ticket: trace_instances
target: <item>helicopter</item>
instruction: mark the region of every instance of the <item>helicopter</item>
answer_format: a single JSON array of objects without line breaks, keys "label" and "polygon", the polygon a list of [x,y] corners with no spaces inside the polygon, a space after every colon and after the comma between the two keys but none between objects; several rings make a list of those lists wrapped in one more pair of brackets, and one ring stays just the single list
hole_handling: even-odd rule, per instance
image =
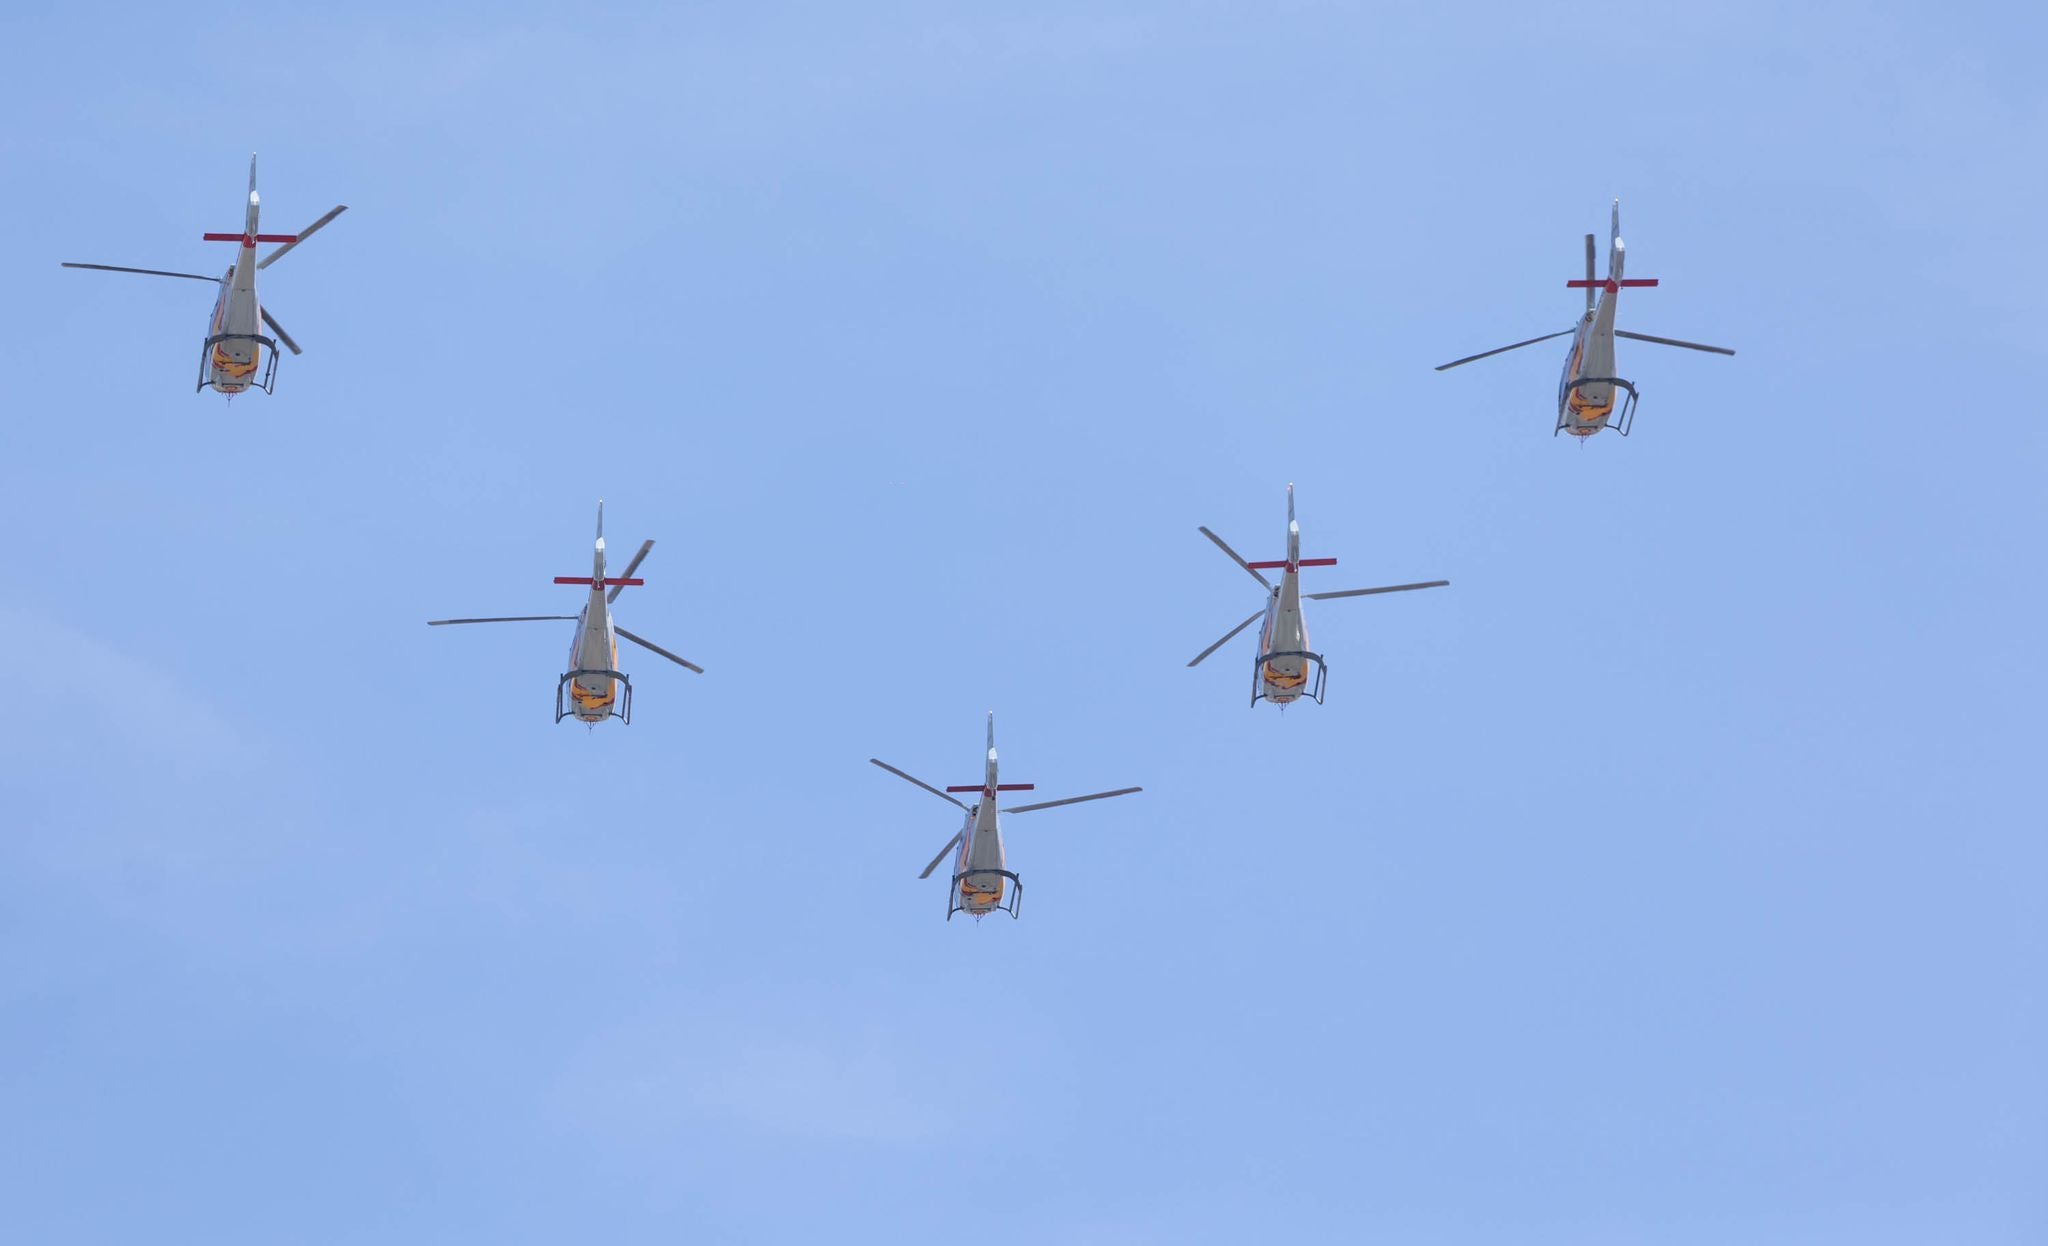
[{"label": "helicopter", "polygon": [[[918,877],[928,879],[950,852],[954,855],[946,918],[963,911],[978,920],[991,912],[1002,911],[1017,919],[1021,902],[1021,880],[1007,866],[998,814],[1030,812],[1141,792],[1137,786],[1086,795],[997,809],[999,793],[1035,790],[1035,784],[1004,784],[998,780],[998,757],[994,739],[993,711],[988,714],[985,776],[982,784],[937,788],[881,760],[871,757],[871,763],[962,809],[966,821]],[[972,806],[958,799],[953,793],[979,793]]]},{"label": "helicopter", "polygon": [[[216,278],[198,274],[66,261],[62,267],[180,278],[216,283],[219,289],[202,352],[196,392],[209,387],[229,397],[252,388],[273,393],[279,340],[296,356],[304,352],[258,299],[255,276],[347,210],[340,204],[297,234],[264,234],[259,232],[260,197],[256,188],[257,157],[252,154],[244,230],[238,233],[205,233],[203,240],[239,244],[235,261],[223,276]],[[254,254],[258,244],[283,244],[259,261]],[[276,335],[275,340],[258,332],[258,320]]]},{"label": "helicopter", "polygon": [[[1336,558],[1300,558],[1300,531],[1295,515],[1293,484],[1288,485],[1287,557],[1283,560],[1248,562],[1205,525],[1197,529],[1268,591],[1265,608],[1252,614],[1187,663],[1194,668],[1262,616],[1265,620],[1256,655],[1251,703],[1255,707],[1262,698],[1283,707],[1305,696],[1319,704],[1323,703],[1327,671],[1321,655],[1310,651],[1300,602],[1362,596],[1447,586],[1447,580],[1308,594],[1299,593],[1299,568],[1336,565]],[[1260,571],[1282,570],[1281,584],[1274,585]]]},{"label": "helicopter", "polygon": [[555,723],[571,716],[591,726],[616,716],[625,725],[631,722],[632,688],[628,677],[617,668],[617,637],[622,637],[700,675],[704,673],[701,667],[613,623],[610,606],[624,587],[645,585],[634,574],[655,543],[645,539],[620,578],[606,577],[606,548],[603,533],[603,502],[599,501],[592,573],[587,577],[554,577],[555,584],[589,586],[589,594],[580,614],[572,616],[520,616],[431,620],[428,626],[529,621],[572,621],[576,623],[569,658],[571,669],[557,680]]},{"label": "helicopter", "polygon": [[[1567,281],[1567,287],[1585,289],[1585,311],[1575,327],[1462,358],[1436,367],[1439,372],[1526,346],[1568,335],[1573,339],[1560,379],[1557,422],[1553,430],[1584,439],[1610,426],[1623,436],[1628,436],[1639,396],[1634,384],[1615,375],[1615,337],[1730,356],[1735,353],[1732,349],[1626,331],[1615,327],[1618,295],[1622,288],[1658,286],[1658,279],[1624,278],[1626,248],[1620,234],[1618,198],[1612,208],[1608,277],[1602,280],[1595,278],[1596,236],[1585,235],[1585,278]],[[1619,413],[1615,411],[1617,390],[1624,395]]]}]

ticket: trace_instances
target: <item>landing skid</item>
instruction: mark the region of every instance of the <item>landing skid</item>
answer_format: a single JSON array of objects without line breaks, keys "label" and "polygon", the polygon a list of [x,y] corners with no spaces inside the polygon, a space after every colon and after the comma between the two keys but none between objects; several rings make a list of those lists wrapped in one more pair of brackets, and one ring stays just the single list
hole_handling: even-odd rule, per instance
[{"label": "landing skid", "polygon": [[1327,669],[1321,655],[1305,651],[1277,651],[1260,655],[1255,661],[1253,690],[1250,704],[1254,707],[1262,699],[1266,699],[1264,674],[1267,663],[1273,659],[1300,658],[1313,670],[1313,676],[1305,683],[1302,694],[1319,704],[1323,704],[1327,673]]},{"label": "landing skid", "polygon": [[222,334],[207,338],[203,344],[198,383],[195,392],[203,391],[209,386],[213,351],[216,346],[228,342],[252,342],[263,348],[267,348],[266,363],[261,380],[253,383],[249,387],[269,394],[273,393],[278,356],[277,344],[273,339],[253,334]]},{"label": "landing skid", "polygon": [[960,882],[964,879],[988,876],[997,876],[1009,881],[1006,900],[981,913],[971,914],[977,918],[989,912],[1006,912],[1014,919],[1018,918],[1021,901],[1021,881],[1015,873],[999,869],[980,869],[967,871],[953,875],[949,892],[950,896],[947,921],[956,913],[968,911],[962,903]]},{"label": "landing skid", "polygon": [[[1578,377],[1568,384],[1564,391],[1567,396],[1581,386],[1589,384],[1604,384],[1611,385],[1624,392],[1625,396],[1618,410],[1609,415],[1608,425],[1624,437],[1629,434],[1638,399],[1637,391],[1629,381],[1616,377]],[[1570,423],[1561,402],[1558,420],[1553,435],[1568,429]]]},{"label": "landing skid", "polygon": [[623,724],[631,724],[632,689],[628,677],[619,671],[578,669],[564,674],[558,682],[555,712],[555,720],[557,724],[565,718],[573,715],[574,711],[565,707],[567,694],[571,683],[580,676],[607,676],[616,681],[619,691],[607,713],[607,717],[620,719]]}]

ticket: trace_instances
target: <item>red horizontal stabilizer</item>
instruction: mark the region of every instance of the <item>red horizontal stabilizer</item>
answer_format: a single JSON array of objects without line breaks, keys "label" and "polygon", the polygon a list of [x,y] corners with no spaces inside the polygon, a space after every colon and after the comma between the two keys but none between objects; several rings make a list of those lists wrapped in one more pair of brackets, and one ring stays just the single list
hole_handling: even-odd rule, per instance
[{"label": "red horizontal stabilizer", "polygon": [[297,235],[281,235],[259,234],[254,237],[255,242],[266,243],[295,243],[299,240]]},{"label": "red horizontal stabilizer", "polygon": [[1027,783],[1022,784],[999,784],[997,791],[1026,791],[1035,790],[1035,784]]},{"label": "red horizontal stabilizer", "polygon": [[1597,288],[1612,293],[1623,287],[1656,287],[1659,283],[1659,279],[1625,279],[1618,281],[1603,279],[1590,280],[1574,279],[1567,282],[1567,288]]},{"label": "red horizontal stabilizer", "polygon": [[1304,567],[1317,566],[1333,566],[1337,564],[1337,558],[1328,558],[1306,559],[1299,560],[1298,566]]},{"label": "red horizontal stabilizer", "polygon": [[638,578],[626,579],[608,578],[600,582],[590,577],[554,577],[553,582],[557,584],[596,586],[644,586],[645,580]]},{"label": "red horizontal stabilizer", "polygon": [[594,582],[591,577],[554,577],[553,582],[557,584],[590,585]]},{"label": "red horizontal stabilizer", "polygon": [[978,792],[983,790],[983,785],[979,784],[971,785],[949,785],[945,790],[950,793],[957,793]]},{"label": "red horizontal stabilizer", "polygon": [[1249,562],[1247,565],[1254,570],[1269,569],[1282,569],[1288,564],[1283,560]]},{"label": "red horizontal stabilizer", "polygon": [[245,235],[238,233],[204,233],[203,240],[209,241],[219,241],[240,242],[244,240]]}]

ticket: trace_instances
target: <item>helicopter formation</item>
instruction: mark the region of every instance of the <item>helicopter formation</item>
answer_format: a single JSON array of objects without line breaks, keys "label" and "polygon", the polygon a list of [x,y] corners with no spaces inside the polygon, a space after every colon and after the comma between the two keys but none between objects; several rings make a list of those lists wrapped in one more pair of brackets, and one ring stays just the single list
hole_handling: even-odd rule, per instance
[{"label": "helicopter formation", "polygon": [[[348,210],[340,204],[294,235],[260,233],[256,157],[252,156],[242,232],[202,234],[203,240],[237,243],[236,259],[222,276],[68,261],[62,267],[214,282],[218,290],[201,352],[197,391],[211,389],[229,398],[252,389],[274,394],[279,343],[296,356],[303,350],[257,297],[257,275]],[[1565,284],[1585,292],[1585,309],[1573,327],[1443,363],[1440,372],[1538,343],[1571,336],[1559,383],[1554,431],[1583,440],[1607,429],[1629,435],[1639,395],[1636,385],[1616,373],[1615,338],[1733,356],[1728,348],[1626,331],[1615,327],[1620,290],[1658,286],[1657,279],[1627,278],[1618,199],[1612,207],[1607,277],[1595,277],[1596,236],[1585,235],[1585,276]],[[1253,656],[1250,704],[1324,703],[1328,672],[1322,653],[1311,650],[1302,603],[1447,587],[1448,579],[1304,594],[1300,586],[1301,569],[1335,566],[1335,557],[1302,558],[1293,484],[1288,484],[1285,558],[1249,562],[1206,525],[1197,531],[1261,585],[1264,604],[1187,663],[1195,668],[1263,618]],[[619,577],[608,576],[601,500],[590,576],[556,576],[553,583],[589,589],[576,614],[469,617],[429,620],[429,626],[524,622],[573,622],[568,668],[556,679],[555,722],[571,717],[591,728],[610,719],[632,721],[633,684],[618,660],[621,638],[701,676],[704,668],[615,623],[611,607],[623,589],[646,583],[635,575],[655,543],[645,539]],[[1035,785],[999,782],[993,711],[989,712],[982,782],[939,788],[875,757],[870,763],[954,805],[964,814],[964,822],[918,877],[927,879],[952,854],[946,918],[963,912],[977,919],[997,911],[1019,916],[1022,881],[1008,865],[1000,817],[1139,793],[1135,786],[1007,807],[999,805],[1004,793],[1034,790]],[[258,244],[277,244],[277,249],[257,260]],[[1262,573],[1278,571],[1278,584]]]}]

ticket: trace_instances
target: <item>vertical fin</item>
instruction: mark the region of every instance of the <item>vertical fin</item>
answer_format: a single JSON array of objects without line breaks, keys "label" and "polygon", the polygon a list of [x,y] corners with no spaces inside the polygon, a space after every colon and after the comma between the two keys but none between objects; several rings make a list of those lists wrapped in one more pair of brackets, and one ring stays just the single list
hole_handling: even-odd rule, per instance
[{"label": "vertical fin", "polygon": [[252,153],[250,169],[250,180],[249,191],[245,207],[245,222],[243,234],[248,247],[254,247],[253,237],[259,233],[260,198],[256,189],[256,155]]},{"label": "vertical fin", "polygon": [[1288,486],[1288,524],[1287,547],[1287,571],[1292,575],[1299,558],[1299,528],[1295,516],[1294,486],[1291,482]]},{"label": "vertical fin", "polygon": [[1595,306],[1595,292],[1593,284],[1595,280],[1596,248],[1596,236],[1588,233],[1584,238],[1585,260],[1585,289],[1586,311],[1591,314]]},{"label": "vertical fin", "polygon": [[1623,278],[1625,263],[1625,246],[1620,234],[1619,217],[1619,200],[1615,199],[1612,205],[1609,265],[1609,281],[1619,281]]},{"label": "vertical fin", "polygon": [[998,786],[998,759],[994,739],[993,710],[988,712],[987,735],[988,745],[985,764],[985,788],[992,793]]}]

